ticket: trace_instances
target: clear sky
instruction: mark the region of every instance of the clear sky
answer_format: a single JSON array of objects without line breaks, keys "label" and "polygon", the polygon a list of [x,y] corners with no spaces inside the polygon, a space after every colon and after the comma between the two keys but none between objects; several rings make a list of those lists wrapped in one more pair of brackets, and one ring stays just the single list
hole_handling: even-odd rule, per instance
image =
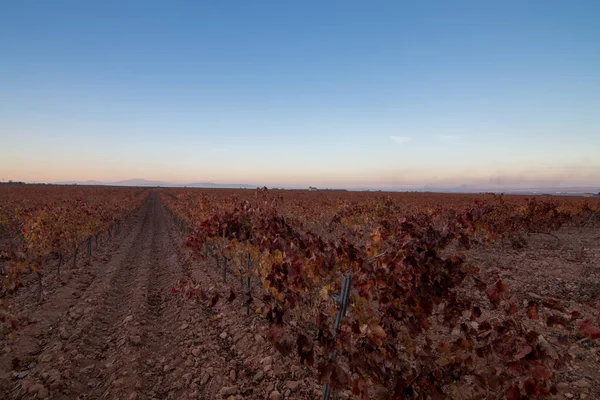
[{"label": "clear sky", "polygon": [[38,1],[0,1],[0,180],[42,181],[147,179],[180,182],[242,183],[277,186],[413,187],[475,184],[484,187],[514,187],[556,185],[600,185],[600,1],[480,1],[188,1]]}]

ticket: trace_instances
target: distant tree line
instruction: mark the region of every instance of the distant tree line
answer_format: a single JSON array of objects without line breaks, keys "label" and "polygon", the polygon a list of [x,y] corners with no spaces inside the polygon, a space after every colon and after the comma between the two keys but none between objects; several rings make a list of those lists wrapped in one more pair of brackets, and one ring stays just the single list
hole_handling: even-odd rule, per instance
[{"label": "distant tree line", "polygon": [[27,183],[20,181],[14,181],[10,180],[7,182],[0,182],[0,184],[5,185],[24,185]]}]

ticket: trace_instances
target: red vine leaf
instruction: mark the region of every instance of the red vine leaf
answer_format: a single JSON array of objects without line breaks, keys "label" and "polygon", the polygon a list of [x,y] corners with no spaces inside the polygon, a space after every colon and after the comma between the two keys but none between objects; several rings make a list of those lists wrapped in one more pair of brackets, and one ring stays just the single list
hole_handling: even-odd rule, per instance
[{"label": "red vine leaf", "polygon": [[500,278],[493,286],[489,287],[487,291],[489,300],[494,304],[498,303],[505,298],[508,292],[508,286],[503,283]]},{"label": "red vine leaf", "polygon": [[299,333],[296,343],[297,343],[297,349],[301,364],[302,363],[311,366],[314,364],[314,355],[313,344],[309,341],[307,337]]},{"label": "red vine leaf", "polygon": [[232,302],[236,297],[236,295],[235,291],[231,288],[230,289],[230,294],[228,298],[228,302]]},{"label": "red vine leaf", "polygon": [[371,340],[377,345],[379,346],[383,346],[384,340],[385,340],[387,336],[385,331],[381,326],[373,324],[369,325],[369,330],[368,335]]},{"label": "red vine leaf", "polygon": [[518,360],[522,359],[533,351],[532,347],[528,345],[526,345],[515,355],[515,359]]},{"label": "red vine leaf", "polygon": [[287,356],[291,354],[293,347],[293,342],[290,336],[286,332],[283,325],[277,324],[270,327],[268,333],[268,339],[282,355]]},{"label": "red vine leaf", "polygon": [[596,327],[593,326],[593,323],[591,318],[587,318],[579,323],[579,333],[591,339],[599,339],[600,337],[600,328]]},{"label": "red vine leaf", "polygon": [[526,309],[526,313],[529,318],[533,320],[539,320],[538,307],[536,302],[532,301],[530,301]]}]

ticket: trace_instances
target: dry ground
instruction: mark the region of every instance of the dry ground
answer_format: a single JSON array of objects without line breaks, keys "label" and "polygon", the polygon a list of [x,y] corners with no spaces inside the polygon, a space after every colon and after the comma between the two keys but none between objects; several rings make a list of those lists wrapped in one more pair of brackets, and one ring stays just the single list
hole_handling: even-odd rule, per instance
[{"label": "dry ground", "polygon": [[[517,298],[522,306],[525,301],[550,297],[563,301],[568,310],[580,310],[584,316],[594,316],[598,312],[597,305],[600,300],[600,227],[596,225],[583,228],[566,227],[557,232],[558,239],[547,235],[533,235],[527,238],[527,247],[520,249],[514,249],[509,245],[503,246],[498,244],[488,248],[473,250],[467,255],[470,262],[486,269],[500,271],[500,275],[509,287],[509,295]],[[600,399],[600,341],[586,340],[575,331],[567,330],[560,326],[547,327],[543,325],[536,327],[550,343],[569,352],[573,358],[573,362],[560,375],[558,399],[577,398]],[[570,346],[564,345],[564,340],[577,343]]]}]

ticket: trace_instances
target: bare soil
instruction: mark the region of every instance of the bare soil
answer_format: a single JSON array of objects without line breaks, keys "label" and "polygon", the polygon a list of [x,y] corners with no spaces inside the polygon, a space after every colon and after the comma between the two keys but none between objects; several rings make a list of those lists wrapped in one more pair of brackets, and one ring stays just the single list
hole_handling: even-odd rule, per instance
[{"label": "bare soil", "polygon": [[[515,297],[520,305],[525,305],[527,301],[551,298],[559,300],[567,310],[578,310],[584,316],[595,316],[598,312],[598,303],[600,299],[600,227],[596,225],[582,228],[567,226],[556,232],[556,237],[545,235],[532,235],[526,238],[527,244],[524,248],[515,249],[508,245],[497,244],[493,246],[470,251],[467,255],[469,262],[490,271],[498,271],[500,276],[509,288],[509,297]],[[559,325],[547,326],[543,322],[531,327],[541,333],[551,345],[570,354],[573,361],[560,373],[558,387],[560,392],[552,398],[560,399],[578,398],[600,399],[600,340],[587,340],[575,330],[567,329]],[[541,320],[551,313],[561,313],[554,310],[545,310],[540,315]]]}]

